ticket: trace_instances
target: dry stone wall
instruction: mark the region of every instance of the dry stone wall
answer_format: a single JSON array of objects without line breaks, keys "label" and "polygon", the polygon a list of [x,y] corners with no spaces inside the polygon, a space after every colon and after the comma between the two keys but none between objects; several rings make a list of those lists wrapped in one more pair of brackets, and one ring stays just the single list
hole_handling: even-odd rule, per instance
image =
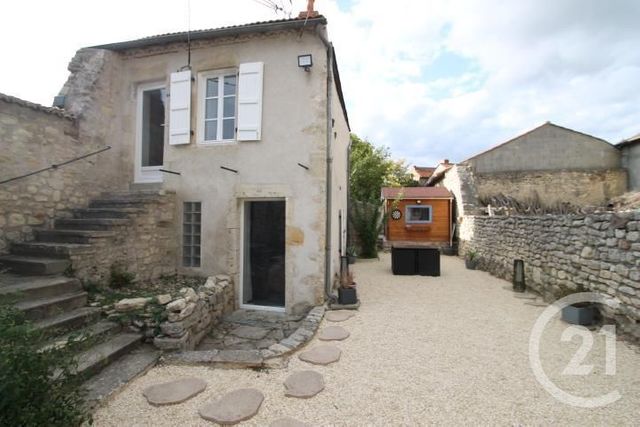
[{"label": "dry stone wall", "polygon": [[614,318],[625,332],[640,338],[640,211],[617,213],[600,213],[585,215],[512,216],[508,217],[466,216],[461,220],[460,237],[461,256],[473,249],[479,257],[479,268],[499,277],[512,280],[514,259],[524,259],[527,286],[542,294],[549,301],[563,288],[576,289],[581,286],[586,290],[604,293],[618,299],[621,304],[615,312],[604,306],[607,317]]}]

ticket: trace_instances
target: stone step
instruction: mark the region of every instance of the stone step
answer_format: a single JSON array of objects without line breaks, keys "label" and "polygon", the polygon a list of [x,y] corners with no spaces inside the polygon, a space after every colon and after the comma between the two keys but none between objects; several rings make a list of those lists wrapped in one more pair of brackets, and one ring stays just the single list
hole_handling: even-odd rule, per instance
[{"label": "stone step", "polygon": [[24,312],[28,320],[39,320],[73,310],[85,306],[87,302],[87,292],[76,292],[45,298],[24,300],[15,304],[18,309]]},{"label": "stone step", "polygon": [[66,259],[71,255],[89,252],[91,251],[91,245],[86,244],[66,243],[44,242],[24,242],[22,243],[15,243],[11,245],[10,252],[15,255]]},{"label": "stone step", "polygon": [[74,230],[99,230],[106,231],[110,230],[115,226],[120,226],[129,224],[131,220],[125,219],[57,219],[55,222],[55,229]]},{"label": "stone step", "polygon": [[114,236],[116,232],[110,231],[82,230],[66,230],[58,229],[56,230],[35,230],[36,241],[41,242],[69,243],[84,244],[89,244],[92,239],[101,238],[108,238]]},{"label": "stone step", "polygon": [[162,352],[149,345],[143,345],[122,356],[113,362],[96,375],[91,378],[82,385],[82,389],[86,392],[85,397],[85,402],[90,410],[95,407],[102,401],[115,393],[124,385],[141,375],[145,373],[156,364]]},{"label": "stone step", "polygon": [[75,371],[76,374],[89,375],[95,374],[119,357],[129,352],[136,347],[140,345],[143,337],[141,334],[125,333],[121,332],[101,343],[78,355],[76,358],[77,365]]},{"label": "stone step", "polygon": [[21,300],[27,298],[34,299],[52,297],[58,295],[83,291],[82,286],[78,279],[61,276],[56,276],[52,277],[46,276],[28,276],[10,275],[0,275],[0,296],[15,296],[15,298]]},{"label": "stone step", "polygon": [[114,208],[96,208],[74,209],[73,214],[74,218],[79,219],[126,219],[131,214],[143,211],[144,209],[123,207],[118,209]]},{"label": "stone step", "polygon": [[71,339],[75,342],[82,342],[90,339],[97,340],[108,335],[121,331],[121,326],[117,323],[104,320],[79,329],[73,330],[62,335],[54,338],[41,348],[41,351],[47,350],[53,348],[60,348],[66,346]]},{"label": "stone step", "polygon": [[10,272],[27,275],[53,275],[62,274],[68,268],[70,264],[69,260],[56,258],[51,258],[11,255],[4,256],[0,256],[0,266],[7,268]]},{"label": "stone step", "polygon": [[43,331],[58,330],[65,330],[78,328],[84,325],[99,319],[102,310],[100,308],[88,307],[82,307],[77,309],[59,314],[51,317],[34,322],[34,327]]},{"label": "stone step", "polygon": [[145,203],[147,203],[151,200],[147,198],[119,197],[112,197],[114,198],[109,198],[92,200],[89,204],[89,208],[113,208],[117,209],[124,208],[140,208],[144,207]]}]

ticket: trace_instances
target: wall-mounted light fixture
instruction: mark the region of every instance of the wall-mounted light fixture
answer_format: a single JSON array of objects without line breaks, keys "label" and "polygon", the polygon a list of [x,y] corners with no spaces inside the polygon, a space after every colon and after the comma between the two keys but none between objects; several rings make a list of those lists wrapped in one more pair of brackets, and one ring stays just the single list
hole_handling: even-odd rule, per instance
[{"label": "wall-mounted light fixture", "polygon": [[303,55],[299,55],[298,58],[298,66],[302,68],[307,72],[309,72],[311,67],[313,66],[312,55],[310,54],[305,54]]}]

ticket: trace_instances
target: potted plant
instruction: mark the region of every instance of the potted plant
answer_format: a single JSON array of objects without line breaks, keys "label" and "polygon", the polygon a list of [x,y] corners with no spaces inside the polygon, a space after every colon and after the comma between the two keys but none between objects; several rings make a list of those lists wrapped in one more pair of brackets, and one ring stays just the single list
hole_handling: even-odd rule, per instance
[{"label": "potted plant", "polygon": [[[592,302],[580,302],[578,303],[571,304],[562,308],[561,317],[565,322],[572,324],[584,326],[589,326],[595,324],[599,315],[598,307]],[[561,290],[558,294],[558,299],[577,293],[585,292],[584,287],[580,285],[575,289],[570,289],[566,287],[562,287]]]},{"label": "potted plant", "polygon": [[351,246],[347,248],[346,252],[348,259],[348,264],[353,264],[356,262],[357,256],[357,252],[355,247],[353,246]]},{"label": "potted plant", "polygon": [[340,286],[338,290],[338,300],[339,304],[346,305],[357,304],[356,284],[354,281],[354,275],[352,272],[348,272],[343,275],[340,282]]},{"label": "potted plant", "polygon": [[475,270],[477,266],[478,260],[477,252],[473,250],[470,250],[466,252],[465,259],[465,264],[466,268],[471,270]]}]

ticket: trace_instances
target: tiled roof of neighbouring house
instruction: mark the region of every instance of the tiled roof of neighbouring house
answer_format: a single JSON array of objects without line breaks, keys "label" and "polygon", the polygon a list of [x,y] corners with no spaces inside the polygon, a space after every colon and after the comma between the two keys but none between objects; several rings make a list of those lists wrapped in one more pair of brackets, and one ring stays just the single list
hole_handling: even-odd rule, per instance
[{"label": "tiled roof of neighbouring house", "polygon": [[413,199],[444,198],[448,199],[453,197],[451,193],[444,187],[382,187],[382,197],[385,199]]},{"label": "tiled roof of neighbouring house", "polygon": [[206,39],[212,39],[220,37],[234,36],[246,33],[263,33],[280,30],[302,28],[306,26],[310,27],[319,24],[327,24],[327,19],[320,15],[316,17],[306,20],[303,18],[299,18],[265,21],[208,29],[169,33],[161,34],[128,41],[105,44],[104,45],[92,46],[92,48],[103,49],[118,51],[177,42],[187,42],[187,36],[192,41]]},{"label": "tiled roof of neighbouring house", "polygon": [[422,178],[428,178],[432,175],[436,168],[434,167],[424,167],[414,166],[414,169],[418,175]]},{"label": "tiled roof of neighbouring house", "polygon": [[73,120],[75,117],[64,110],[59,108],[53,107],[49,107],[39,104],[28,101],[15,97],[6,94],[0,93],[0,101],[13,104],[54,115],[71,120]]}]

